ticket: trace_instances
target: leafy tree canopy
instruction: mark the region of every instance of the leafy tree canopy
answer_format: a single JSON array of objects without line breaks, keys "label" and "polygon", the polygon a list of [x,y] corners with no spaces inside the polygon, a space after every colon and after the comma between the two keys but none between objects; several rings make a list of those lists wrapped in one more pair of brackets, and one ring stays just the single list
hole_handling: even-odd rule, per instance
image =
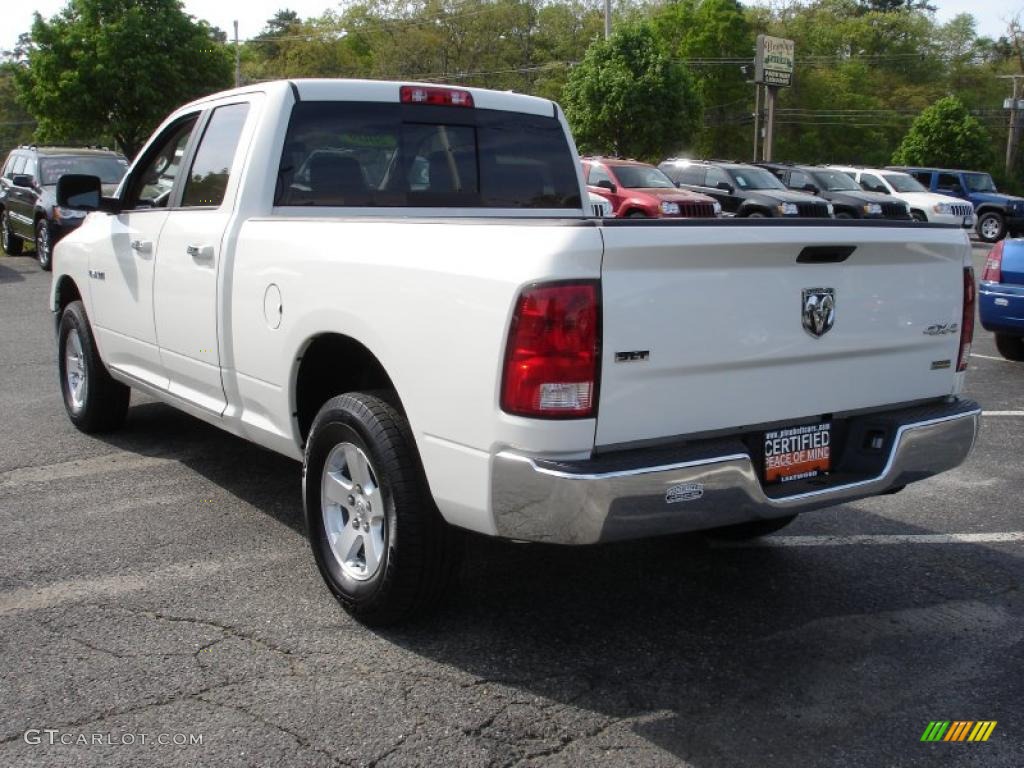
[{"label": "leafy tree canopy", "polygon": [[618,155],[653,160],[660,159],[675,148],[690,145],[700,125],[702,104],[692,77],[686,68],[667,54],[659,44],[649,23],[622,25],[608,40],[592,43],[582,62],[571,72],[564,94],[566,114],[573,126],[577,141],[585,151],[610,151]]},{"label": "leafy tree canopy", "polygon": [[179,0],[71,0],[62,12],[47,21],[36,13],[27,54],[27,66],[19,67],[16,80],[20,100],[38,121],[37,139],[48,141],[65,140],[69,137],[112,135],[126,155],[133,157],[154,127],[176,107],[199,96],[231,85],[231,53],[215,40],[216,32],[208,25],[185,14]]},{"label": "leafy tree canopy", "polygon": [[913,124],[893,156],[892,161],[896,164],[984,168],[991,158],[990,142],[984,128],[979,121],[970,114],[962,102],[956,96],[947,96],[923,111]]}]

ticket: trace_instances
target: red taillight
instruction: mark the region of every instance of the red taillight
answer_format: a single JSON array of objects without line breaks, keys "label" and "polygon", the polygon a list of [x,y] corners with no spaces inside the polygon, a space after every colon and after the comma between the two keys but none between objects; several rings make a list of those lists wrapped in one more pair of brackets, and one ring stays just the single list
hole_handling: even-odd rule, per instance
[{"label": "red taillight", "polygon": [[465,90],[449,88],[424,86],[416,86],[408,85],[400,87],[400,102],[405,103],[451,106],[474,107],[473,95]]},{"label": "red taillight", "polygon": [[990,252],[986,261],[981,281],[997,283],[1001,281],[1001,269],[1005,240],[1000,240]]},{"label": "red taillight", "polygon": [[553,418],[591,418],[596,412],[600,343],[599,283],[595,280],[534,285],[523,290],[516,304],[509,332],[501,393],[501,408],[507,413],[530,417]]},{"label": "red taillight", "polygon": [[963,309],[961,327],[960,344],[957,371],[961,372],[967,369],[972,345],[975,315],[976,291],[973,268],[968,267],[963,270]]}]

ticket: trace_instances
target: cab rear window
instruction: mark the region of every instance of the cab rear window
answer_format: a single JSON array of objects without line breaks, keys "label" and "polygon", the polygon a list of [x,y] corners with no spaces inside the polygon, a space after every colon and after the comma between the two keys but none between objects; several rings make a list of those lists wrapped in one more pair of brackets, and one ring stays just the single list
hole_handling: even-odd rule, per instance
[{"label": "cab rear window", "polygon": [[275,197],[276,206],[532,208],[536,209],[580,209],[581,201],[574,164],[563,129],[557,119],[502,111],[426,105],[338,102],[301,102],[294,107],[279,168]]}]

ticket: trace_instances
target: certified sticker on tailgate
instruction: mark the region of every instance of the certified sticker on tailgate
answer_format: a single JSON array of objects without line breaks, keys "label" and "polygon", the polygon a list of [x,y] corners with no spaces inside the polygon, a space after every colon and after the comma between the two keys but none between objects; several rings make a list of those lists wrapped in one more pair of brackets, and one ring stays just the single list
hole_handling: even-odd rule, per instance
[{"label": "certified sticker on tailgate", "polygon": [[776,483],[812,478],[829,471],[831,459],[831,424],[827,422],[816,424],[789,428],[766,432],[764,440],[764,454],[765,482]]}]

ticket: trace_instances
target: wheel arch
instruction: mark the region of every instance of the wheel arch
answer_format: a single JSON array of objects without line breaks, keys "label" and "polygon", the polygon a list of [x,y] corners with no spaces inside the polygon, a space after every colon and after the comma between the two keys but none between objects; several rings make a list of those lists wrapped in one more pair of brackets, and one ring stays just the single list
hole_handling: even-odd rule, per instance
[{"label": "wheel arch", "polygon": [[1006,207],[995,203],[981,203],[976,209],[975,213],[978,218],[987,213],[996,213],[1005,218],[1006,212]]},{"label": "wheel arch", "polygon": [[51,301],[51,309],[54,314],[55,324],[59,326],[61,314],[70,303],[77,300],[84,301],[82,294],[74,278],[66,273],[54,279]]},{"label": "wheel arch", "polygon": [[316,414],[326,401],[337,395],[352,391],[384,391],[383,399],[387,400],[404,415],[405,411],[392,378],[378,357],[364,344],[354,337],[335,332],[322,332],[308,337],[293,357],[293,364],[290,379],[290,397],[295,433],[304,446]]}]

